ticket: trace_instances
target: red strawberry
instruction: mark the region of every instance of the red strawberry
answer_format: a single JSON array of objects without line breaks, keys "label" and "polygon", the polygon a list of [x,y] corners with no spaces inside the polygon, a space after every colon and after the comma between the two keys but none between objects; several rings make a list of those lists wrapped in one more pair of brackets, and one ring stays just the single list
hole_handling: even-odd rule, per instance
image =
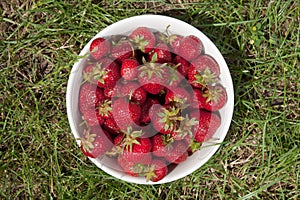
[{"label": "red strawberry", "polygon": [[121,76],[126,80],[132,80],[136,78],[137,76],[138,71],[137,70],[138,66],[140,65],[138,61],[137,60],[128,58],[128,59],[123,60],[121,67]]},{"label": "red strawberry", "polygon": [[191,117],[196,118],[199,122],[198,124],[194,126],[194,140],[197,142],[202,142],[206,141],[211,138],[218,128],[220,127],[221,123],[220,117],[217,114],[203,110],[194,110],[190,115]]},{"label": "red strawberry", "polygon": [[130,41],[129,41],[125,39],[121,40],[115,45],[113,47],[111,51],[110,57],[117,60],[118,62],[122,62],[124,60],[135,56],[135,51],[133,46]]},{"label": "red strawberry", "polygon": [[107,88],[109,87],[104,88],[104,96],[107,98],[117,97],[116,91],[117,93],[118,89],[117,85],[114,87]]},{"label": "red strawberry", "polygon": [[102,130],[100,126],[93,126],[95,127],[91,127],[90,131],[85,130],[84,133],[83,138],[80,138],[81,144],[81,149],[84,154],[85,155],[92,158],[96,158],[100,156],[102,156],[112,148],[112,140],[107,132]]},{"label": "red strawberry", "polygon": [[[149,165],[152,159],[151,151],[152,147],[151,140],[148,138],[141,138],[141,137],[144,133],[141,131],[133,131],[131,126],[129,126],[126,131],[123,131],[124,135],[122,138],[117,141],[119,145],[123,149],[122,153],[118,156],[118,164],[122,167],[125,172],[135,176],[143,172],[143,169],[144,165]],[[119,139],[122,136],[118,136]]]},{"label": "red strawberry", "polygon": [[193,97],[192,101],[193,100],[191,104],[193,108],[204,108],[204,103],[206,99],[203,96],[202,98],[203,93],[201,89],[195,88],[193,88]]},{"label": "red strawberry", "polygon": [[109,40],[102,38],[95,38],[91,43],[90,48],[90,52],[94,59],[95,58],[96,60],[100,59],[110,52],[111,48],[111,44]]},{"label": "red strawberry", "polygon": [[178,65],[177,69],[180,74],[181,72],[182,76],[187,77],[188,72],[190,64],[188,61],[181,57],[182,56],[177,55],[173,60],[173,63],[177,65],[176,66]]},{"label": "red strawberry", "polygon": [[96,83],[99,87],[104,88],[110,88],[114,87],[117,82],[120,78],[120,72],[118,64],[110,59],[106,58],[104,58],[95,63],[91,69],[90,67],[83,71],[84,76],[83,74],[84,79],[92,83]]},{"label": "red strawberry", "polygon": [[198,108],[201,108],[205,109],[209,111],[216,111],[221,109],[222,108],[223,108],[227,101],[227,94],[225,88],[220,85],[215,85],[217,86],[210,86],[204,89],[203,92],[199,90],[195,89],[194,88],[194,93],[198,104]]},{"label": "red strawberry", "polygon": [[129,36],[131,40],[135,43],[140,50],[145,53],[149,53],[153,48],[155,45],[156,40],[154,35],[152,31],[149,28],[145,27],[140,27],[136,29],[135,29]]},{"label": "red strawberry", "polygon": [[112,113],[115,121],[120,128],[123,129],[129,126],[131,126],[135,124],[139,124],[139,120],[141,115],[141,109],[139,105],[127,101],[123,98],[121,98],[114,100],[112,103]]},{"label": "red strawberry", "polygon": [[188,35],[190,36],[186,36],[188,37],[193,40],[194,40],[194,43],[195,41],[198,46],[199,44],[200,50],[200,54],[204,49],[203,45],[201,41],[197,36],[193,35]]},{"label": "red strawberry", "polygon": [[94,109],[89,109],[91,110],[86,110],[83,114],[83,118],[90,127],[92,126],[101,125],[102,125],[105,119],[102,115],[101,115]]},{"label": "red strawberry", "polygon": [[189,61],[190,61],[196,58],[202,52],[203,48],[201,41],[194,39],[197,37],[189,35],[183,38],[182,39],[180,42],[178,55],[179,55],[185,59]]},{"label": "red strawberry", "polygon": [[152,123],[155,130],[163,134],[170,134],[178,129],[178,125],[183,119],[182,115],[181,117],[180,109],[175,107],[170,107],[166,106],[162,107],[161,106],[158,106],[154,107],[152,112],[154,113],[152,119]]},{"label": "red strawberry", "polygon": [[156,156],[160,157],[164,157],[171,152],[173,147],[172,144],[174,140],[168,135],[166,135],[158,133],[152,137],[151,136],[152,148],[152,153]]},{"label": "red strawberry", "polygon": [[110,115],[106,117],[104,123],[103,122],[103,127],[108,131],[113,134],[117,134],[120,133],[120,128],[115,121],[113,116],[112,114],[108,114]]},{"label": "red strawberry", "polygon": [[157,159],[153,159],[151,163],[146,169],[145,171],[146,171],[145,175],[146,177],[146,181],[152,180],[150,181],[156,182],[162,179],[167,175],[168,171],[168,169],[166,164],[163,160]]},{"label": "red strawberry", "polygon": [[123,85],[122,85],[120,93],[122,97],[128,96],[130,101],[136,103],[138,103],[140,105],[144,104],[147,98],[147,94],[145,90],[138,84],[140,83],[134,82],[129,82]]},{"label": "red strawberry", "polygon": [[172,151],[165,157],[168,162],[178,164],[186,160],[188,156],[188,151],[187,153],[188,148],[189,148],[187,143],[183,140],[179,141],[176,141],[174,142]]},{"label": "red strawberry", "polygon": [[149,110],[151,109],[152,105],[157,104],[159,104],[159,101],[156,99],[152,98],[148,98],[141,108],[141,115],[140,122],[145,124],[150,123],[151,120],[149,114]]},{"label": "red strawberry", "polygon": [[152,160],[152,156],[150,152],[144,153],[140,152],[136,153],[137,152],[132,152],[124,151],[123,154],[120,154],[117,159],[119,165],[120,165],[124,172],[132,176],[139,176],[144,170],[144,166],[150,164]]},{"label": "red strawberry", "polygon": [[162,43],[160,43],[149,53],[148,58],[148,60],[153,62],[162,63],[166,63],[171,62],[172,58],[172,56],[169,48],[166,44]]},{"label": "red strawberry", "polygon": [[140,73],[138,77],[138,80],[143,87],[146,91],[152,94],[157,94],[161,92],[164,88],[165,83],[168,75],[167,72],[168,69],[165,64],[153,63],[146,63],[138,68],[138,70]]},{"label": "red strawberry", "polygon": [[85,113],[86,110],[95,110],[95,108],[98,102],[104,100],[105,98],[104,93],[103,95],[103,90],[99,88],[95,85],[88,83],[84,83],[81,87],[79,97],[79,107],[81,112],[84,113]]},{"label": "red strawberry", "polygon": [[165,103],[168,104],[172,103],[176,105],[183,106],[183,105],[187,106],[187,104],[190,104],[192,100],[188,91],[181,87],[176,87],[178,88],[168,90],[165,97]]},{"label": "red strawberry", "polygon": [[204,54],[206,55],[201,55],[194,60],[191,64],[188,73],[188,80],[191,85],[198,88],[206,87],[206,86],[217,82],[217,78],[220,74],[220,69],[218,63],[211,56]]},{"label": "red strawberry", "polygon": [[173,53],[177,54],[179,53],[180,41],[182,40],[183,36],[175,34],[173,34],[168,37],[168,42],[171,47],[173,51]]}]

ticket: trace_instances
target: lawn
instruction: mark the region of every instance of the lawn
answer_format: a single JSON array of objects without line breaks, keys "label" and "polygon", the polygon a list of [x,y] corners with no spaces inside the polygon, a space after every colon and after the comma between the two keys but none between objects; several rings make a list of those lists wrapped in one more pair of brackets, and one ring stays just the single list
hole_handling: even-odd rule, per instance
[{"label": "lawn", "polygon": [[[287,0],[269,1],[265,0],[249,1],[238,0],[210,1],[161,0],[149,1],[132,1],[126,0],[114,1],[86,0],[82,1],[44,0],[2,0],[0,10],[1,17],[0,26],[0,174],[0,199],[192,199],[300,199],[300,193],[300,62],[300,1]],[[116,179],[100,170],[82,154],[73,137],[67,119],[65,98],[67,82],[72,66],[82,48],[94,35],[107,26],[119,20],[132,16],[149,13],[171,16],[187,22],[196,27],[209,37],[217,46],[227,62],[233,79],[235,94],[235,109],[231,126],[224,143],[212,159],[199,169],[185,178],[167,184],[151,186],[127,183]]]}]

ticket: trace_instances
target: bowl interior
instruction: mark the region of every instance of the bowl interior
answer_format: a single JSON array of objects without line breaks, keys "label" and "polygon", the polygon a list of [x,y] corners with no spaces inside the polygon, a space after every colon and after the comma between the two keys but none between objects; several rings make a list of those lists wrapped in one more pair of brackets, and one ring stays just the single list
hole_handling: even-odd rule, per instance
[{"label": "bowl interior", "polygon": [[[202,143],[203,148],[199,151],[190,156],[187,160],[180,164],[159,182],[146,182],[145,178],[139,177],[132,177],[123,173],[117,167],[111,168],[107,165],[102,163],[107,163],[111,166],[118,165],[115,163],[111,163],[111,160],[106,158],[100,161],[99,159],[91,159],[92,162],[109,174],[124,181],[142,184],[157,184],[169,182],[179,179],[191,173],[196,170],[209,160],[219,147],[219,143],[223,141],[228,131],[232,119],[234,98],[233,86],[230,73],[224,58],[214,44],[202,32],[190,25],[182,21],[169,17],[157,15],[143,15],[129,18],[122,20],[111,25],[104,29],[92,38],[80,53],[82,56],[88,53],[90,44],[93,39],[100,37],[128,33],[138,27],[143,26],[155,29],[160,31],[165,32],[167,26],[170,26],[168,30],[171,33],[179,34],[184,36],[189,35],[196,35],[202,42],[205,49],[205,53],[212,56],[219,64],[221,73],[220,78],[221,83],[225,88],[228,96],[228,100],[225,106],[219,111],[221,118],[221,125],[213,137],[220,139],[218,141]],[[80,85],[83,79],[82,72],[85,60],[81,58],[73,67],[69,78],[67,92],[67,112],[70,125],[73,134],[75,138],[79,138],[83,130],[79,125],[82,120],[78,105],[78,100]]]}]

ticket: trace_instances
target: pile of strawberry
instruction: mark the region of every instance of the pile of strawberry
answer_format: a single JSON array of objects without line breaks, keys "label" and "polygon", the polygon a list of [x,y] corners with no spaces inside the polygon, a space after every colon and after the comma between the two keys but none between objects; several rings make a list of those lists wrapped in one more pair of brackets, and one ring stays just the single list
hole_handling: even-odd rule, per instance
[{"label": "pile of strawberry", "polygon": [[199,38],[193,35],[183,36],[176,34],[169,34],[168,30],[164,33],[145,27],[138,27],[127,35],[115,35],[108,38],[98,38],[93,40],[90,46],[90,55],[87,59],[82,73],[84,78],[80,91],[79,108],[83,118],[84,131],[81,138],[81,149],[85,155],[94,158],[101,158],[107,156],[115,160],[124,172],[133,176],[144,176],[147,180],[158,181],[165,177],[170,170],[200,148],[202,142],[213,139],[212,137],[221,124],[220,116],[218,112],[225,104],[227,100],[226,91],[219,81],[220,69],[218,63],[210,56],[205,53],[203,45]]}]

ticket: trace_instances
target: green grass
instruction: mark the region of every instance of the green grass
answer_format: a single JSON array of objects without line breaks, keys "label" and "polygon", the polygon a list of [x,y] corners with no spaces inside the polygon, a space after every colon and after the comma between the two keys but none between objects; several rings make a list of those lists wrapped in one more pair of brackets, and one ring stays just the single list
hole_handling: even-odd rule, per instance
[{"label": "green grass", "polygon": [[[290,0],[267,1],[263,0],[251,1],[225,0],[221,3],[206,1],[162,1],[158,0],[154,1],[63,1],[43,0],[9,1],[3,0],[1,4],[0,39],[0,167],[0,199],[300,199],[300,105],[300,2]],[[208,163],[187,177],[168,184],[151,186],[131,184],[115,179],[99,169],[83,156],[72,135],[67,121],[65,100],[66,86],[71,68],[83,46],[99,31],[109,25],[124,18],[145,13],[163,14],[183,20],[197,27],[215,43],[226,59],[233,79],[235,90],[235,110],[231,127],[224,144]]]}]

